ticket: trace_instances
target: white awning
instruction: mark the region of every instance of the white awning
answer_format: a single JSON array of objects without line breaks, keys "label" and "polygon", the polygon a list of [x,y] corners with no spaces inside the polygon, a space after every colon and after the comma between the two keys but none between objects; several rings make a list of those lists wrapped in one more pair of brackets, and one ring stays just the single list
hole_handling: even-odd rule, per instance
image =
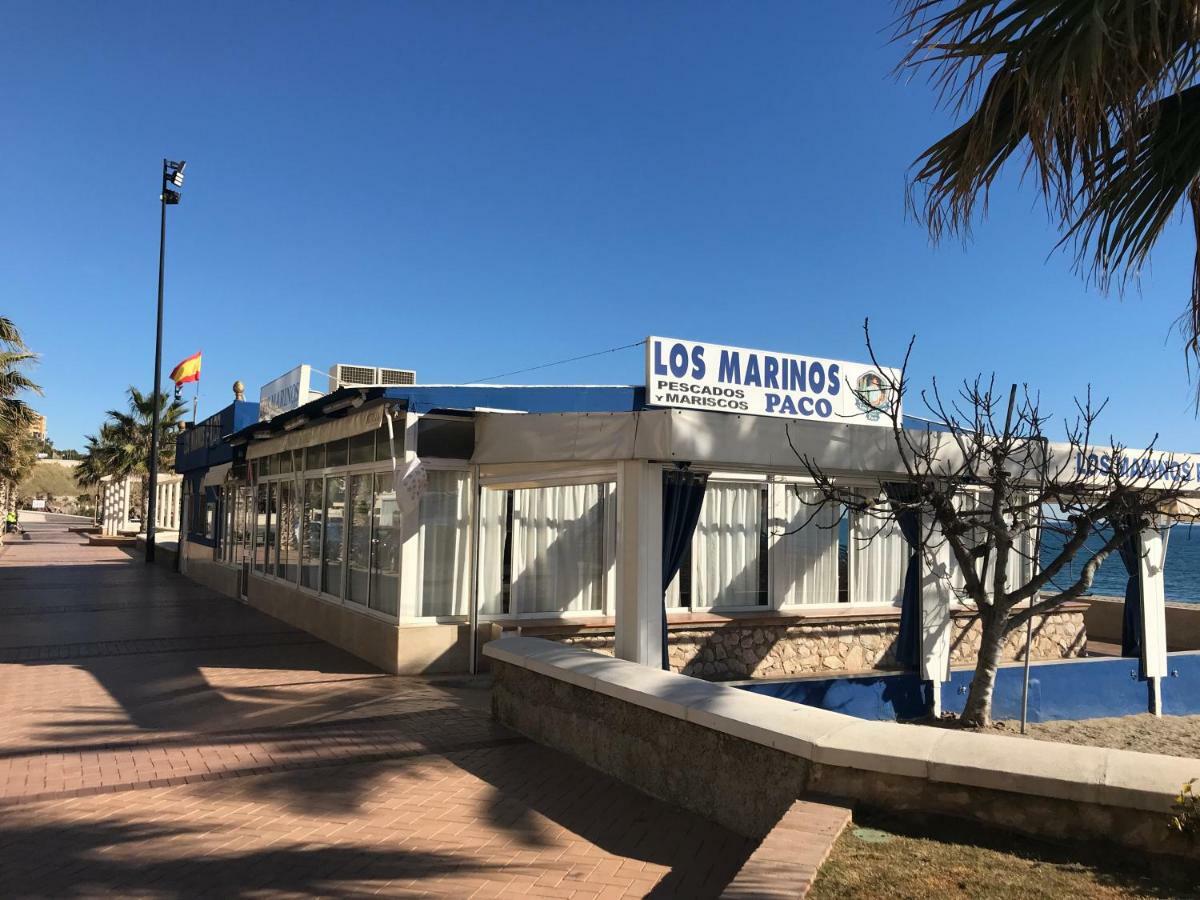
[{"label": "white awning", "polygon": [[252,443],[247,448],[247,459],[252,460],[289,450],[299,449],[349,437],[379,428],[382,424],[387,403],[378,403],[369,408],[362,409],[338,419],[319,423],[311,427],[296,429],[273,438]]}]

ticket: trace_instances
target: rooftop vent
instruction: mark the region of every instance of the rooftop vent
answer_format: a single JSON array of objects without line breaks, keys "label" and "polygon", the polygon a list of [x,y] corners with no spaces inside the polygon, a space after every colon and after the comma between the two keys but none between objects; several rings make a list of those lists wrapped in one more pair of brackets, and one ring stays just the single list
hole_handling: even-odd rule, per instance
[{"label": "rooftop vent", "polygon": [[330,392],[346,387],[411,385],[416,383],[416,371],[392,368],[337,364],[330,368]]}]

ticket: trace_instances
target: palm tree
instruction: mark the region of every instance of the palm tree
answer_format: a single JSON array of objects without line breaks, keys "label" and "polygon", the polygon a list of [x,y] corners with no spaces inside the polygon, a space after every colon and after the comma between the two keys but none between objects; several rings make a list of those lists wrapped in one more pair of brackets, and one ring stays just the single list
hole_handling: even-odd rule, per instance
[{"label": "palm tree", "polygon": [[[75,475],[80,484],[93,484],[108,474],[116,478],[134,476],[147,477],[152,434],[152,420],[155,403],[152,394],[145,394],[132,385],[127,390],[128,401],[127,410],[109,410],[97,436],[87,435],[83,459]],[[160,424],[159,469],[167,472],[173,465],[175,456],[175,439],[182,425],[186,411],[185,405],[164,392],[157,397]],[[139,502],[144,523],[147,490],[143,488]]]},{"label": "palm tree", "polygon": [[34,438],[29,429],[34,419],[34,412],[19,395],[26,392],[41,394],[41,389],[25,373],[25,368],[36,360],[36,355],[29,350],[15,324],[7,317],[0,317],[0,498],[0,508],[7,508],[13,499],[15,486],[35,463],[36,449]]},{"label": "palm tree", "polygon": [[[1072,244],[1078,267],[1104,289],[1114,285],[1121,290],[1137,274],[1174,213],[1188,211],[1200,236],[1200,8],[1193,0],[901,0],[898,38],[911,44],[900,68],[927,68],[945,106],[966,114],[963,123],[924,151],[915,162],[909,204],[935,240],[947,234],[967,234],[977,209],[985,211],[990,186],[1010,159],[1028,170],[1063,234],[1059,245]],[[1180,320],[1189,361],[1200,361],[1200,258],[1197,254],[1187,310]]]}]

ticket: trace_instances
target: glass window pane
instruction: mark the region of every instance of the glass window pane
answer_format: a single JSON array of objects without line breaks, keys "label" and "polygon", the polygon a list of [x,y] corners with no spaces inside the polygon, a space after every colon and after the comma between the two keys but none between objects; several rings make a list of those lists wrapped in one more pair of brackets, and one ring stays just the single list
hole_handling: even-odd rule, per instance
[{"label": "glass window pane", "polygon": [[271,475],[271,457],[267,456],[258,458],[255,462],[257,476],[260,477]]},{"label": "glass window pane", "polygon": [[[376,434],[375,457],[377,461],[391,460],[393,448],[398,457],[403,455],[404,413],[397,414],[385,413],[385,419]],[[393,432],[389,435],[388,417],[391,417]]]},{"label": "glass window pane", "polygon": [[354,475],[350,480],[351,494],[350,498],[351,510],[350,529],[348,539],[348,554],[349,574],[347,600],[366,605],[369,598],[371,540],[372,492],[372,476],[368,474]]},{"label": "glass window pane", "polygon": [[322,577],[321,590],[326,593],[342,597],[342,544],[345,513],[345,475],[330,476],[325,481],[325,498],[323,516]]},{"label": "glass window pane", "polygon": [[424,417],[417,424],[417,439],[418,455],[424,458],[433,457],[451,459],[470,459],[474,451],[475,431],[474,419],[469,418],[443,419]]},{"label": "glass window pane", "polygon": [[286,451],[277,455],[272,465],[274,474],[286,474],[292,472],[292,460],[290,451]]},{"label": "glass window pane", "polygon": [[302,556],[301,565],[301,584],[305,587],[315,590],[319,589],[320,583],[319,577],[322,530],[323,482],[321,478],[311,478],[304,481],[304,492],[300,539]]},{"label": "glass window pane", "polygon": [[326,467],[343,466],[347,464],[347,440],[342,440],[326,443]]},{"label": "glass window pane", "polygon": [[253,510],[253,547],[254,569],[260,572],[264,572],[265,556],[265,543],[267,508],[267,486],[265,483],[257,485]]},{"label": "glass window pane", "polygon": [[230,558],[232,562],[240,562],[245,541],[244,537],[245,521],[245,488],[239,486],[235,493],[235,504],[233,514],[233,532],[230,551]]},{"label": "glass window pane", "polygon": [[295,519],[293,507],[294,483],[290,480],[279,483],[277,538],[278,553],[276,575],[289,581],[295,581],[295,557],[294,553],[295,535]]},{"label": "glass window pane", "polygon": [[839,602],[840,578],[839,541],[841,506],[824,501],[822,494],[815,488],[786,484],[772,486],[777,495],[776,508],[781,516],[772,523],[771,530],[779,537],[770,556],[770,565],[776,570],[781,604],[785,606],[823,604]]},{"label": "glass window pane", "polygon": [[325,444],[307,448],[305,452],[305,468],[309,471],[318,470],[325,467]]},{"label": "glass window pane", "polygon": [[357,435],[350,439],[349,463],[354,464],[374,461],[374,451],[375,435],[373,431]]},{"label": "glass window pane", "polygon": [[760,564],[762,517],[761,486],[754,484],[722,484],[709,482],[692,544],[692,567],[691,602],[692,608],[758,606],[761,591]]},{"label": "glass window pane", "polygon": [[245,560],[253,559],[254,547],[254,537],[256,510],[255,493],[253,488],[246,486],[240,491],[243,495],[241,529],[242,540],[241,545],[241,557]]},{"label": "glass window pane", "polygon": [[372,608],[392,615],[396,615],[398,602],[401,523],[397,512],[391,472],[375,474],[375,490],[372,516],[373,538],[371,548],[371,573],[370,604]]},{"label": "glass window pane", "polygon": [[511,541],[511,601],[517,613],[577,611],[603,609],[606,591],[608,522],[614,506],[612,484],[592,484],[513,490]]},{"label": "glass window pane", "polygon": [[276,541],[277,537],[276,530],[278,511],[278,483],[268,483],[267,488],[266,540],[265,551],[265,571],[269,574],[276,574],[275,565],[276,561]]},{"label": "glass window pane", "polygon": [[422,563],[421,594],[421,616],[449,616],[466,614],[468,573],[467,567],[468,537],[468,477],[466,473],[450,471],[429,471],[426,488],[420,499],[420,552]]}]

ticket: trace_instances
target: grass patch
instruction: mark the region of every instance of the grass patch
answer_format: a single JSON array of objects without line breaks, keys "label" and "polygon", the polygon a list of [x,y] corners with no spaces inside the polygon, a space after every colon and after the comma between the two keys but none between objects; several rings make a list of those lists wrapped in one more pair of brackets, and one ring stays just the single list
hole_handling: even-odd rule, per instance
[{"label": "grass patch", "polygon": [[839,838],[808,896],[813,900],[929,900],[942,897],[993,898],[1097,898],[1200,898],[1200,866],[1185,872],[1183,866],[1153,870],[1135,857],[1117,858],[1111,848],[1094,849],[1085,845],[1067,845],[1035,840],[956,820],[856,811],[854,824]]}]

